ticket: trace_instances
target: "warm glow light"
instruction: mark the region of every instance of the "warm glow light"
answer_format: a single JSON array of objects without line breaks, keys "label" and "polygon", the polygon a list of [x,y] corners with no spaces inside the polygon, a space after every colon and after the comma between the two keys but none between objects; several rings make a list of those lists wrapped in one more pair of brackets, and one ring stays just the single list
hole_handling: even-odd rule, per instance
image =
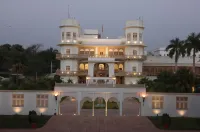
[{"label": "warm glow light", "polygon": [[158,114],[162,111],[159,109],[155,109],[154,108],[153,113],[157,115]]},{"label": "warm glow light", "polygon": [[74,115],[76,115],[75,112]]},{"label": "warm glow light", "polygon": [[136,75],[135,71],[133,74]]},{"label": "warm glow light", "polygon": [[71,101],[74,102],[77,100],[73,98],[72,99],[71,97]]},{"label": "warm glow light", "polygon": [[144,99],[146,97],[146,93],[142,93],[141,95]]},{"label": "warm glow light", "polygon": [[194,85],[192,88],[192,92],[196,91],[195,90]]},{"label": "warm glow light", "polygon": [[133,84],[136,84],[136,82],[133,82]]},{"label": "warm glow light", "polygon": [[87,77],[86,77],[87,80],[91,78]]},{"label": "warm glow light", "polygon": [[116,78],[111,78],[114,80],[116,80]]},{"label": "warm glow light", "polygon": [[74,44],[75,43],[78,41],[74,40]]},{"label": "warm glow light", "polygon": [[131,41],[127,41],[128,45],[130,42]]},{"label": "warm glow light", "polygon": [[76,72],[73,73],[76,74]]},{"label": "warm glow light", "polygon": [[133,57],[136,58],[136,56]]},{"label": "warm glow light", "polygon": [[141,58],[141,56],[138,57]]},{"label": "warm glow light", "polygon": [[186,112],[185,110],[178,110],[177,113],[178,111],[179,115],[184,116]]},{"label": "warm glow light", "polygon": [[65,41],[62,40],[61,42],[63,43]]},{"label": "warm glow light", "polygon": [[70,40],[67,40],[67,42],[70,42]]},{"label": "warm glow light", "polygon": [[58,96],[58,92],[56,92],[55,91],[54,96]]},{"label": "warm glow light", "polygon": [[137,43],[135,40],[134,43]]},{"label": "warm glow light", "polygon": [[62,73],[63,75],[63,70]]},{"label": "warm glow light", "polygon": [[140,44],[142,44],[142,41],[140,41]]},{"label": "warm glow light", "polygon": [[69,57],[69,55],[66,56]]},{"label": "warm glow light", "polygon": [[13,111],[16,113],[20,113],[22,111],[22,107],[13,107]]},{"label": "warm glow light", "polygon": [[69,72],[66,73],[69,74]]},{"label": "warm glow light", "polygon": [[141,75],[141,73],[137,73],[140,75]]},{"label": "warm glow light", "polygon": [[46,108],[39,108],[39,112],[42,113],[43,113],[48,109]]}]

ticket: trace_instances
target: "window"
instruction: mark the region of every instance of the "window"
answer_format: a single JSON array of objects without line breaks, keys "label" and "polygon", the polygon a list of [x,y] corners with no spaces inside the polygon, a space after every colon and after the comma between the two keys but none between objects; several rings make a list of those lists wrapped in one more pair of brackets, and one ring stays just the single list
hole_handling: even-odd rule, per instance
[{"label": "window", "polygon": [[[119,64],[119,70],[123,70],[123,64]],[[135,66],[135,70],[136,72],[136,68]]]},{"label": "window", "polygon": [[66,38],[69,39],[70,39],[71,35],[71,33],[69,32],[66,33]]},{"label": "window", "polygon": [[66,71],[70,71],[70,66],[66,66]]},{"label": "window", "polygon": [[164,97],[162,96],[153,96],[152,99],[152,109],[163,109],[163,107]]},{"label": "window", "polygon": [[46,94],[39,94],[38,96],[37,94],[36,103],[36,107],[48,107],[48,95]]},{"label": "window", "polygon": [[85,68],[84,69],[84,64],[80,64],[79,67],[80,70],[84,70]]},{"label": "window", "polygon": [[84,49],[80,49],[80,54],[84,54]]},{"label": "window", "polygon": [[85,54],[89,54],[89,49],[85,49],[84,55]]},{"label": "window", "polygon": [[90,49],[90,55],[94,55],[95,53],[94,54],[94,49]]},{"label": "window", "polygon": [[85,64],[85,70],[88,70],[88,64]]},{"label": "window", "polygon": [[22,94],[13,94],[12,97],[12,102],[13,100],[12,105],[14,107],[24,107],[24,95]]},{"label": "window", "polygon": [[137,51],[135,50],[133,50],[133,55],[137,55]]},{"label": "window", "polygon": [[103,55],[103,52],[100,52],[100,55]]},{"label": "window", "polygon": [[142,41],[142,33],[140,33],[139,36],[139,41]]},{"label": "window", "polygon": [[118,55],[118,49],[115,49],[114,51],[114,55]]},{"label": "window", "polygon": [[70,49],[66,49],[66,54],[70,54]]},{"label": "window", "polygon": [[62,40],[64,40],[64,32],[62,32]]},{"label": "window", "polygon": [[123,55],[123,49],[120,49],[119,51],[119,55]]},{"label": "window", "polygon": [[100,70],[104,70],[104,64],[99,64],[99,68]]},{"label": "window", "polygon": [[73,39],[76,40],[76,34],[77,33],[73,32]]},{"label": "window", "polygon": [[187,105],[188,97],[176,97],[176,109],[180,109],[185,110],[187,109]]},{"label": "window", "polygon": [[131,41],[131,33],[128,33],[127,36],[127,41]]},{"label": "window", "polygon": [[133,33],[133,41],[137,41],[137,33]]},{"label": "window", "polygon": [[135,66],[133,66],[132,69],[133,72],[136,72],[137,71]]},{"label": "window", "polygon": [[114,64],[114,70],[118,70],[118,64]]},{"label": "window", "polygon": [[109,49],[109,56],[112,56],[113,54],[113,49]]}]

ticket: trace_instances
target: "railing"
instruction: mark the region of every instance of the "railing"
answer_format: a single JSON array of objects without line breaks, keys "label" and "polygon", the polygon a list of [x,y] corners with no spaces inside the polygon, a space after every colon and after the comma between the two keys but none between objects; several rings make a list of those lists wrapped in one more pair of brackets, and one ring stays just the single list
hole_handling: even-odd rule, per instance
[{"label": "railing", "polygon": [[96,55],[82,54],[56,54],[56,59],[62,60],[65,59],[82,59],[86,58],[84,59],[91,58],[111,58],[122,59],[126,59],[131,60],[129,59],[140,60],[145,60],[146,58],[146,56],[144,55],[100,55],[94,54]]},{"label": "railing", "polygon": [[127,72],[120,70],[116,71],[118,70],[115,71],[115,76],[123,76],[134,77],[135,75],[135,77],[139,76],[143,76],[142,72]]},{"label": "railing", "polygon": [[64,71],[58,70],[57,69],[56,74],[62,76],[67,76],[65,75],[70,76],[77,76],[86,75],[84,76],[88,75],[88,71],[86,70],[72,71]]}]

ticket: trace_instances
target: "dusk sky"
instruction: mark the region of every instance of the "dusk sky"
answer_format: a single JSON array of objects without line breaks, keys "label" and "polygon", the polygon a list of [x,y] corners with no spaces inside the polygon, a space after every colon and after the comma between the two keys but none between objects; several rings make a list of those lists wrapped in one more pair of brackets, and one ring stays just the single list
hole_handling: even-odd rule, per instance
[{"label": "dusk sky", "polygon": [[113,38],[124,35],[124,25],[127,20],[134,20],[142,17],[145,25],[144,40],[148,50],[152,50],[156,48],[166,46],[169,42],[169,40],[178,37],[183,40],[190,32],[200,32],[200,0],[0,0],[0,44],[11,43],[11,44],[18,43],[27,46],[33,44],[43,44],[45,48],[52,47],[59,48],[56,46],[59,42],[60,38],[60,33],[59,26],[62,19],[68,18],[68,5],[70,5],[70,12],[71,16],[76,18],[80,23],[82,28],[95,29],[101,29],[102,23],[104,26],[104,35]]}]

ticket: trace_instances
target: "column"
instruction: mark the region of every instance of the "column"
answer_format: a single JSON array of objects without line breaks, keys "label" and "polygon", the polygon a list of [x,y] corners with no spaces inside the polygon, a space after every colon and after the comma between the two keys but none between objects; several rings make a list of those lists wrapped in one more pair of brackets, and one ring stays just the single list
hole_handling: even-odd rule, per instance
[{"label": "column", "polygon": [[98,55],[98,47],[96,47],[95,51],[95,55]]},{"label": "column", "polygon": [[92,116],[94,116],[94,100],[91,102],[93,102],[92,109]]},{"label": "column", "polygon": [[122,100],[120,100],[120,116],[122,116],[122,107],[123,103],[122,105]]},{"label": "column", "polygon": [[106,47],[106,56],[108,56],[108,47]]},{"label": "column", "polygon": [[77,101],[78,105],[77,103],[78,107],[77,113],[78,112],[77,114],[80,115],[80,110],[81,110],[80,106],[81,98],[81,92],[78,92],[77,95]]},{"label": "column", "polygon": [[108,64],[109,66],[109,77],[113,77],[114,75],[114,63],[110,63]]},{"label": "column", "polygon": [[91,77],[93,77],[94,67],[94,63],[88,63],[88,75]]},{"label": "column", "polygon": [[107,100],[105,100],[105,116],[107,116]]}]

